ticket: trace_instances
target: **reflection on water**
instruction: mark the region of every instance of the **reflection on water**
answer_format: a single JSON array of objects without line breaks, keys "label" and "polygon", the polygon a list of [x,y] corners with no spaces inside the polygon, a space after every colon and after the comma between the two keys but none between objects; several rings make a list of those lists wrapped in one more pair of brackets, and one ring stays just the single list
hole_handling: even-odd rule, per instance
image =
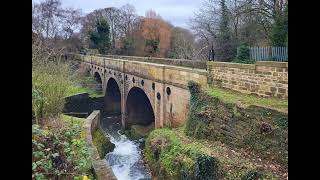
[{"label": "reflection on water", "polygon": [[121,127],[121,120],[120,116],[112,116],[104,114],[102,119],[101,124],[111,142],[115,144],[115,149],[111,152],[106,155],[106,159],[110,165],[114,173],[118,180],[151,180],[151,175],[150,171],[146,168],[144,164],[142,155],[142,151],[139,146],[140,145],[138,141],[133,141],[129,140],[126,136],[120,133]]}]

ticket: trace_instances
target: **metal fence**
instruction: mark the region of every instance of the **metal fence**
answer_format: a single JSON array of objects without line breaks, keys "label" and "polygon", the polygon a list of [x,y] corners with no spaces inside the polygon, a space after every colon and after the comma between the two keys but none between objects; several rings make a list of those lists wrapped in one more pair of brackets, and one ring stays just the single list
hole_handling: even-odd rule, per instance
[{"label": "metal fence", "polygon": [[286,47],[250,47],[250,59],[256,61],[272,61],[287,62],[288,60],[288,48]]}]

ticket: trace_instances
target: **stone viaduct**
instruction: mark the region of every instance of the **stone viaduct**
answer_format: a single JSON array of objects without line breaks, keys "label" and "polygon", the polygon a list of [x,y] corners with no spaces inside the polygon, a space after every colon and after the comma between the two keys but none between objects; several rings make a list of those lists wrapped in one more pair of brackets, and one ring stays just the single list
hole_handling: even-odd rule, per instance
[{"label": "stone viaduct", "polygon": [[121,114],[122,124],[125,128],[135,124],[144,125],[149,125],[153,123],[155,128],[168,127],[176,127],[184,123],[188,115],[190,94],[187,88],[188,81],[192,80],[198,82],[203,88],[212,85],[237,91],[248,94],[254,94],[263,97],[269,97],[288,98],[288,63],[259,61],[254,64],[243,64],[220,62],[212,62],[168,59],[162,58],[155,58],[128,56],[116,56],[112,55],[98,56],[93,56],[81,55],[74,58],[81,61],[81,67],[85,69],[102,84],[103,93],[105,97],[105,110],[108,112],[116,112]]},{"label": "stone viaduct", "polygon": [[105,110],[108,112],[117,112],[121,113],[122,125],[127,128],[135,124],[146,125],[155,124],[155,128],[168,127],[176,127],[180,125],[186,120],[189,107],[189,102],[190,94],[187,88],[187,84],[189,80],[193,80],[204,86],[207,86],[207,71],[204,69],[199,69],[187,67],[182,67],[164,64],[144,62],[148,58],[137,57],[133,60],[128,58],[121,59],[109,56],[104,57],[94,56],[87,56],[81,55],[82,63],[82,67],[86,69],[92,75],[102,83],[102,87],[105,98]]}]

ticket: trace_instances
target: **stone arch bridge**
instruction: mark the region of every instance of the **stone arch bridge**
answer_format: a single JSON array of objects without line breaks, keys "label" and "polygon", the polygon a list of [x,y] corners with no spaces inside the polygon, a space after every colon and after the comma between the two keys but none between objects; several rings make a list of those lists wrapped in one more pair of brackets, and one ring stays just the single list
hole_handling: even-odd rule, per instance
[{"label": "stone arch bridge", "polygon": [[[155,124],[155,128],[168,127],[177,127],[183,123],[187,118],[189,107],[190,94],[187,88],[187,84],[190,79],[199,83],[203,86],[207,86],[207,72],[205,69],[177,66],[176,64],[184,63],[179,61],[171,60],[176,65],[169,64],[167,59],[159,59],[156,61],[142,57],[116,56],[104,56],[106,57],[80,55],[81,66],[99,81],[102,83],[102,88],[105,100],[105,111],[113,113],[121,113],[122,125],[126,128],[136,124],[143,125]],[[200,64],[188,64],[191,66],[195,66],[205,68],[205,62],[195,62]],[[186,65],[192,61],[184,60]]]}]

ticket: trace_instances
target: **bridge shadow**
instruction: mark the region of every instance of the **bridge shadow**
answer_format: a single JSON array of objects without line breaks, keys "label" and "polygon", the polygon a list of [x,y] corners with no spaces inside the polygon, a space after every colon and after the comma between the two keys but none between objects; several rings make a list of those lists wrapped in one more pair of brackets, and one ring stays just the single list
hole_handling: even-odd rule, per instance
[{"label": "bridge shadow", "polygon": [[110,78],[107,83],[107,86],[105,96],[105,111],[107,114],[114,115],[120,115],[121,113],[121,95],[119,87],[115,79],[114,78]]},{"label": "bridge shadow", "polygon": [[96,82],[96,85],[95,90],[99,93],[103,92],[102,91],[102,79],[97,71],[96,73],[95,71],[94,78]]},{"label": "bridge shadow", "polygon": [[127,97],[126,108],[126,116],[127,114],[125,125],[126,123],[126,128],[131,126],[134,125],[149,126],[153,124],[155,120],[155,117],[153,109],[151,104],[147,96],[143,90],[139,88],[135,87],[133,87],[129,92]]}]

